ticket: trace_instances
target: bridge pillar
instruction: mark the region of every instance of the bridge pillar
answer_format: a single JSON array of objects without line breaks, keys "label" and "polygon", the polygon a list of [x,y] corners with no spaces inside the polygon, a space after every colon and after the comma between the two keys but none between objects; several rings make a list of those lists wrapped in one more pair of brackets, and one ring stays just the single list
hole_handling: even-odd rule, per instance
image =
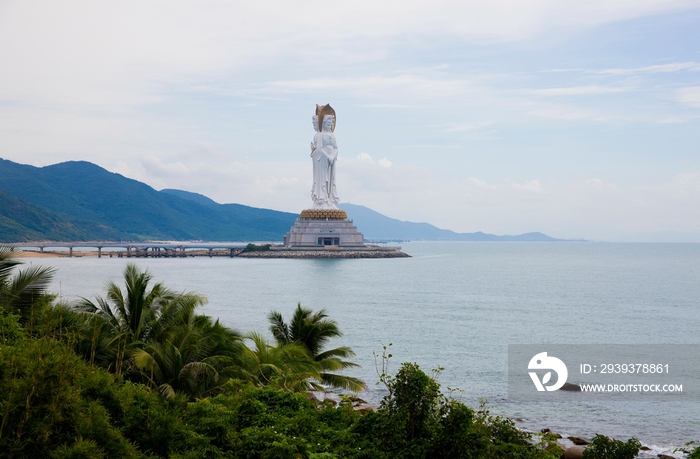
[{"label": "bridge pillar", "polygon": [[73,255],[73,248],[71,245],[69,248],[69,257],[72,257]]},{"label": "bridge pillar", "polygon": [[98,247],[98,258],[101,258],[102,252],[102,248],[100,247]]},{"label": "bridge pillar", "polygon": [[209,256],[210,258],[214,255],[212,255],[213,253],[213,249],[210,248],[209,251]]},{"label": "bridge pillar", "polygon": [[233,258],[234,256],[234,250],[232,247],[230,250],[230,257]]},{"label": "bridge pillar", "polygon": [[127,258],[130,258],[131,256],[130,248],[132,247],[128,246],[127,247]]},{"label": "bridge pillar", "polygon": [[40,246],[40,252],[43,253],[44,251],[44,246]]}]

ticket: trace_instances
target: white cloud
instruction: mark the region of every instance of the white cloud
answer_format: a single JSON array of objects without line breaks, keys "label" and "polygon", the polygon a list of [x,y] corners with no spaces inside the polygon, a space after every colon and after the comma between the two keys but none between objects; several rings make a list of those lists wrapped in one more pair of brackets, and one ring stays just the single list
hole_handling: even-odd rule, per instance
[{"label": "white cloud", "polygon": [[297,212],[310,205],[311,173],[309,165],[297,163],[263,163],[241,160],[214,165],[207,163],[190,163],[186,165],[192,173],[182,176],[178,172],[160,178],[158,188],[176,188],[201,193],[221,203],[239,203],[252,206],[292,212]]},{"label": "white cloud", "polygon": [[380,167],[387,168],[393,167],[392,166],[393,164],[388,160],[385,158],[381,158],[377,163]]},{"label": "white cloud", "polygon": [[[385,158],[383,158],[375,162],[373,158],[369,154],[362,152],[356,157],[355,161],[361,163],[374,166],[377,165],[382,168],[389,168],[393,166],[392,162]],[[354,163],[352,159],[347,162],[350,164]],[[344,162],[342,159],[339,161]]]},{"label": "white cloud", "polygon": [[[519,234],[531,231],[541,231],[556,237],[621,240],[635,233],[673,231],[683,227],[687,231],[700,231],[700,172],[680,173],[668,180],[648,185],[623,185],[596,178],[579,181],[562,181],[549,183],[545,187],[538,179],[492,183],[476,177],[468,177],[463,180],[449,180],[429,170],[411,170],[404,168],[394,168],[391,175],[373,176],[368,181],[378,184],[370,189],[352,188],[359,171],[352,171],[353,180],[344,179],[342,187],[351,186],[345,192],[345,197],[350,192],[351,202],[361,203],[394,218],[411,221],[427,221],[440,227],[462,232],[481,231],[498,234]],[[454,210],[448,214],[442,210],[446,202]],[[362,175],[367,175],[369,170],[363,169]],[[395,193],[400,193],[400,199],[395,199]],[[420,175],[420,184],[414,181]]]},{"label": "white cloud", "polygon": [[474,177],[467,177],[467,185],[474,188],[479,190],[496,191],[498,190],[498,187],[488,184],[484,181]]},{"label": "white cloud", "polygon": [[589,187],[599,189],[603,187],[604,185],[603,181],[599,179],[595,178],[591,178],[583,181],[583,184]]},{"label": "white cloud", "polygon": [[682,116],[667,116],[665,117],[661,117],[654,121],[655,123],[660,124],[681,124],[693,121],[698,117]]},{"label": "white cloud", "polygon": [[[264,87],[252,93],[303,93],[323,91],[339,91],[358,96],[386,95],[389,90],[394,94],[409,94],[414,97],[432,98],[437,97],[457,97],[471,90],[476,90],[476,85],[468,80],[460,78],[447,78],[434,75],[401,74],[393,76],[351,77],[337,78],[328,77],[293,80],[272,81]],[[388,104],[380,104],[384,107]]]},{"label": "white cloud", "polygon": [[619,118],[616,114],[594,111],[581,108],[574,106],[563,106],[561,107],[545,107],[532,110],[528,112],[528,115],[536,116],[536,117],[548,119],[570,121],[585,121],[602,122],[611,121]]},{"label": "white cloud", "polygon": [[575,86],[571,87],[549,88],[529,91],[533,94],[538,95],[559,97],[560,96],[579,96],[602,95],[624,92],[632,91],[633,87],[616,87],[596,85],[590,85],[586,86]]},{"label": "white cloud", "polygon": [[[518,41],[555,28],[566,30],[659,13],[697,7],[693,0],[598,0],[586,2],[568,2],[500,0],[409,2],[360,0],[330,4],[319,0],[306,2],[270,1],[263,2],[187,1],[122,1],[117,4],[84,0],[60,1],[5,1],[0,20],[0,98],[27,102],[114,105],[150,103],[166,97],[168,86],[180,84],[197,85],[213,76],[239,69],[244,65],[262,65],[293,56],[318,64],[320,55],[325,63],[355,59],[367,62],[382,58],[390,47],[400,40],[450,37],[474,43]],[[336,88],[340,85],[363,83],[378,87],[388,84],[440,91],[432,82],[399,78],[350,81],[320,79],[299,83],[309,89]]]},{"label": "white cloud", "polygon": [[676,97],[679,102],[686,105],[693,107],[700,107],[700,86],[696,86],[692,87],[688,87],[676,90]]},{"label": "white cloud", "polygon": [[700,63],[694,62],[683,62],[681,63],[673,63],[648,66],[635,68],[616,68],[593,71],[591,73],[607,74],[614,75],[646,74],[663,73],[672,73],[685,70],[690,71],[700,71]]},{"label": "white cloud", "polygon": [[540,183],[537,179],[532,180],[527,180],[522,183],[515,183],[515,182],[511,185],[513,189],[519,191],[523,191],[536,194],[545,193],[545,191]]},{"label": "white cloud", "polygon": [[186,176],[192,173],[192,171],[180,161],[172,163],[165,163],[161,158],[151,155],[142,158],[141,162],[150,175],[158,178],[163,177],[173,178]]},{"label": "white cloud", "polygon": [[451,124],[443,131],[449,133],[453,133],[470,132],[490,130],[490,126],[494,123],[491,122],[479,122],[475,123],[471,123]]}]

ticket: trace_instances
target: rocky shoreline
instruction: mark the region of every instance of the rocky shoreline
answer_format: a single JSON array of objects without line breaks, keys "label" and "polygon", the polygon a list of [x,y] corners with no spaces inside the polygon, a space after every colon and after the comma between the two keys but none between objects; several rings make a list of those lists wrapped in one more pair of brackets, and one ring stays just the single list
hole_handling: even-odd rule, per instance
[{"label": "rocky shoreline", "polygon": [[[548,429],[549,428],[545,428],[538,432],[531,432],[534,442],[538,442],[541,437],[548,437],[550,441],[549,446],[545,449],[550,450],[556,445],[561,451],[561,459],[582,459],[584,451],[589,445],[591,440],[573,436],[563,436]],[[653,458],[662,459],[677,459],[684,458],[685,454],[673,451],[674,448],[662,447],[655,445],[649,446],[642,444],[637,456],[640,459],[649,459]]]}]

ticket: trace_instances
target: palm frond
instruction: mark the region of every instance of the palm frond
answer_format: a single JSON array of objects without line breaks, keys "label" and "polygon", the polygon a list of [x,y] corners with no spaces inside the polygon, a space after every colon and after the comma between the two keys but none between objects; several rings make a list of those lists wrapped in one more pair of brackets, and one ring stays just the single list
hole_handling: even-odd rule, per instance
[{"label": "palm frond", "polygon": [[325,372],[332,371],[341,371],[350,368],[355,368],[360,367],[358,364],[348,361],[337,358],[327,358],[325,359],[315,361],[321,366],[321,367]]},{"label": "palm frond", "polygon": [[282,314],[276,311],[271,311],[268,315],[268,320],[271,324],[270,329],[274,337],[279,344],[290,344],[292,341],[289,328],[285,322]]},{"label": "palm frond", "polygon": [[52,280],[55,269],[49,267],[31,266],[16,273],[14,277],[5,279],[4,285],[0,286],[2,303],[0,305],[6,309],[14,312],[18,312],[22,320],[27,320],[30,314],[32,306],[45,296],[48,288]]},{"label": "palm frond", "polygon": [[321,379],[322,383],[327,386],[358,392],[367,388],[366,384],[361,380],[353,377],[329,373],[321,373]]},{"label": "palm frond", "polygon": [[7,284],[14,269],[16,267],[24,263],[20,260],[13,258],[14,247],[4,244],[0,244],[0,290]]},{"label": "palm frond", "polygon": [[315,355],[314,359],[318,361],[330,358],[346,358],[350,357],[355,356],[355,352],[349,347],[345,346],[340,347],[336,348],[325,351]]}]

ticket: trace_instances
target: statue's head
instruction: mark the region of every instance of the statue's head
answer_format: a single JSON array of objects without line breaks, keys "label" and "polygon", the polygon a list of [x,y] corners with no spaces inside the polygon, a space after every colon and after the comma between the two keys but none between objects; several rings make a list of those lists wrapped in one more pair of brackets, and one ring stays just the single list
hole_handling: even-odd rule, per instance
[{"label": "statue's head", "polygon": [[335,119],[333,115],[325,115],[323,119],[323,131],[326,132],[332,132],[333,129],[335,124]]},{"label": "statue's head", "polygon": [[317,115],[313,115],[312,118],[312,123],[315,131],[318,132],[319,130],[318,116]]},{"label": "statue's head", "polygon": [[316,105],[316,116],[318,117],[319,125],[319,131],[324,130],[322,124],[327,116],[332,116],[333,120],[332,125],[330,128],[330,132],[333,132],[335,128],[336,118],[336,114],[334,109],[328,104],[322,106]]}]

